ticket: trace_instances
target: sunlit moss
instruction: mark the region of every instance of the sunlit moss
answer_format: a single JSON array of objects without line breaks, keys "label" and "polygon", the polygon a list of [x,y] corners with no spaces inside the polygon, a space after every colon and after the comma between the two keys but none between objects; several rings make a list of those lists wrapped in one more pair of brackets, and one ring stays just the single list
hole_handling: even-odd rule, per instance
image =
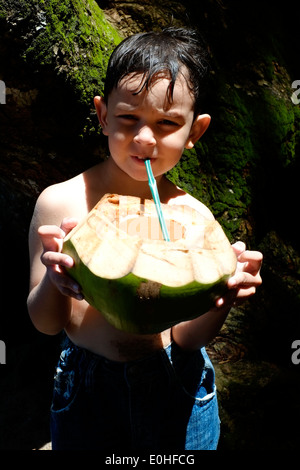
[{"label": "sunlit moss", "polygon": [[38,33],[28,49],[23,53],[26,60],[43,65],[54,65],[59,75],[63,75],[67,81],[71,82],[76,98],[83,103],[89,102],[94,95],[102,92],[107,62],[112,51],[121,38],[117,32],[105,18],[103,12],[94,0],[66,0],[62,2],[55,0],[35,0],[34,3],[37,10],[37,16],[40,20],[40,25],[35,24],[35,28]]}]

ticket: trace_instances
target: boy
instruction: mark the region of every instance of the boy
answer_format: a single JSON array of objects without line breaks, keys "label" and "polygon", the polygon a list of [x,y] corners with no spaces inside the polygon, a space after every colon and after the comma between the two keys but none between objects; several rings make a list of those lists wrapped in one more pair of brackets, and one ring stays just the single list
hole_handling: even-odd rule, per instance
[{"label": "boy", "polygon": [[28,306],[30,316],[37,329],[47,334],[56,334],[64,330],[68,339],[57,368],[51,412],[52,449],[81,449],[122,450],[180,451],[186,449],[216,449],[219,436],[219,421],[213,368],[204,347],[218,332],[234,302],[252,295],[261,282],[260,273],[262,258],[261,253],[246,251],[242,241],[233,246],[239,260],[237,272],[228,282],[228,294],[216,302],[216,307],[195,320],[181,323],[159,334],[149,335],[135,335],[116,330],[93,308],[83,298],[79,287],[65,272],[65,268],[73,265],[73,259],[61,252],[63,238],[93,207],[105,193],[113,193],[151,198],[144,161],[150,159],[161,200],[165,204],[183,204],[195,207],[208,218],[214,218],[207,207],[175,186],[163,174],[177,164],[185,147],[190,149],[206,130],[210,122],[210,116],[201,112],[201,87],[205,69],[202,51],[194,32],[182,29],[169,28],[160,33],[138,34],[126,39],[115,49],[108,66],[104,97],[93,99],[103,132],[108,138],[110,154],[106,161],[65,182],[46,188],[38,199],[30,228],[31,279]]}]

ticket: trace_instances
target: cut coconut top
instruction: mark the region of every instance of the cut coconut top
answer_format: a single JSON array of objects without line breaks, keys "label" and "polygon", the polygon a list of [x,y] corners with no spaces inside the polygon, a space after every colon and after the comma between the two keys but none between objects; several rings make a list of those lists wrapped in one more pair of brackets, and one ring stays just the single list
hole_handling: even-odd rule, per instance
[{"label": "cut coconut top", "polygon": [[139,277],[154,281],[172,287],[179,287],[194,281],[204,284],[214,283],[224,276],[229,276],[235,271],[236,263],[236,257],[230,244],[218,221],[205,219],[199,212],[187,206],[175,206],[163,205],[165,219],[171,238],[170,242],[162,240],[154,203],[150,200],[144,200],[134,197],[114,195],[106,195],[101,200],[82,222],[69,233],[65,240],[70,240],[74,247],[80,259],[95,275],[108,279],[117,279],[132,273]]}]

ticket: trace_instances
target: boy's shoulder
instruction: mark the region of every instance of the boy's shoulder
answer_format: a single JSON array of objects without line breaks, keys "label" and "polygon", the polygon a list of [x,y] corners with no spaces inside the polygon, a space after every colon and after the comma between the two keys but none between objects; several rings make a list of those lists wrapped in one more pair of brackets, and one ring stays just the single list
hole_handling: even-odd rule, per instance
[{"label": "boy's shoulder", "polygon": [[51,197],[60,196],[66,192],[80,189],[80,185],[81,187],[83,183],[83,173],[82,173],[75,176],[60,182],[52,184],[45,188],[41,194],[44,197]]},{"label": "boy's shoulder", "polygon": [[204,217],[210,220],[214,220],[214,217],[212,213],[207,206],[200,201],[189,194],[184,192],[185,191],[181,191],[180,193],[173,198],[171,198],[168,202],[168,204],[173,205],[182,205],[190,207],[196,210],[201,213]]},{"label": "boy's shoulder", "polygon": [[39,201],[46,202],[48,201],[53,202],[58,201],[62,202],[62,197],[69,195],[68,198],[73,197],[81,188],[84,189],[82,179],[82,175],[78,175],[67,180],[57,183],[51,185],[45,188],[41,193],[39,197]]},{"label": "boy's shoulder", "polygon": [[59,183],[54,184],[47,187],[42,191],[37,200],[35,210],[39,214],[39,218],[47,220],[47,224],[56,223],[61,222],[57,219],[61,217],[68,217],[79,216],[78,212],[85,210],[86,205],[85,196],[85,187],[82,175],[81,174]]}]

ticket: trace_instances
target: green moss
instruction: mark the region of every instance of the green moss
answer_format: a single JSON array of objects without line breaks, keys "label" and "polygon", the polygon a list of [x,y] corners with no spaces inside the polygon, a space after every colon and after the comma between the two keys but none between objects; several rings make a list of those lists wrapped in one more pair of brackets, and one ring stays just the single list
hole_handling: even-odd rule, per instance
[{"label": "green moss", "polygon": [[267,111],[267,120],[265,115],[259,118],[259,123],[261,127],[261,133],[263,134],[266,141],[270,145],[268,153],[273,155],[272,156],[274,163],[279,164],[284,168],[290,165],[296,159],[296,147],[299,142],[300,132],[300,115],[299,108],[296,106],[289,100],[279,96],[271,89],[266,89],[264,93],[264,100]]},{"label": "green moss", "polygon": [[95,1],[91,0],[65,0],[61,2],[57,0],[34,0],[34,4],[40,24],[34,27],[39,32],[24,53],[25,59],[32,63],[47,66],[55,66],[59,76],[63,76],[65,81],[70,82],[77,100],[83,104],[90,104],[94,95],[103,92],[103,81],[109,57],[116,44],[120,42],[121,38],[117,32],[106,20],[103,13]]},{"label": "green moss", "polygon": [[[257,86],[254,92],[246,87],[235,87],[221,72],[214,84],[214,102],[212,108],[212,123],[207,132],[191,151],[186,151],[175,169],[169,173],[169,178],[175,183],[207,205],[222,225],[229,238],[248,237],[247,228],[254,204],[257,204],[258,183],[267,187],[273,180],[268,176],[276,171],[279,176],[286,167],[294,165],[299,155],[300,127],[300,106],[294,106],[289,98],[289,90],[279,91],[291,85],[287,82],[278,84],[273,72],[273,83],[268,86]],[[264,201],[258,202],[263,205]]]},{"label": "green moss", "polygon": [[227,86],[220,88],[217,99],[216,114],[212,116],[212,123],[207,132],[191,151],[186,151],[176,168],[170,172],[170,178],[178,185],[208,206],[222,225],[227,235],[231,238],[241,227],[243,218],[247,216],[248,207],[251,202],[251,190],[249,166],[253,165],[256,159],[251,137],[251,132],[253,128],[253,120],[242,93],[234,88]]}]

